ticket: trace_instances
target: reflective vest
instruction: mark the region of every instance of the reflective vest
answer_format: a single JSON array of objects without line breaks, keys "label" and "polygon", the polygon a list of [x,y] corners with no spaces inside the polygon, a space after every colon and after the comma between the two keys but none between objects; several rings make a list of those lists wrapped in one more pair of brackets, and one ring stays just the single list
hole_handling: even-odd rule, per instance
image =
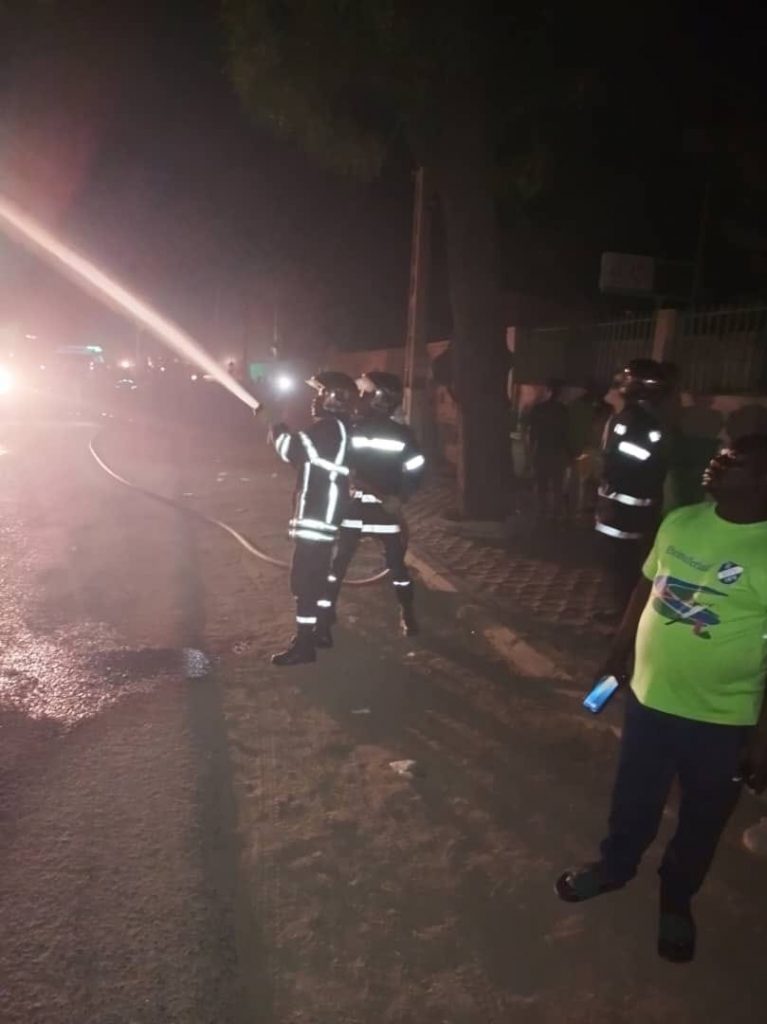
[{"label": "reflective vest", "polygon": [[368,534],[400,533],[400,520],[383,506],[382,500],[391,497],[406,500],[421,483],[425,466],[425,458],[413,432],[405,425],[385,416],[371,415],[355,423],[351,428],[349,446],[349,462],[352,472],[352,506],[342,522],[344,528],[357,529]]},{"label": "reflective vest", "polygon": [[611,419],[606,426],[603,454],[604,462],[603,475],[598,492],[595,529],[606,536],[621,540],[640,540],[652,534],[658,525],[662,513],[663,488],[668,466],[668,439],[656,411],[643,403],[630,403],[622,412]]},{"label": "reflective vest", "polygon": [[349,450],[349,439],[347,427],[341,419],[329,416],[318,419],[307,431],[291,431],[281,423],[272,429],[275,448],[280,458],[298,468],[294,515],[290,522],[289,534],[292,538],[321,543],[331,543],[335,541],[340,523],[349,499],[349,468],[347,461]]}]

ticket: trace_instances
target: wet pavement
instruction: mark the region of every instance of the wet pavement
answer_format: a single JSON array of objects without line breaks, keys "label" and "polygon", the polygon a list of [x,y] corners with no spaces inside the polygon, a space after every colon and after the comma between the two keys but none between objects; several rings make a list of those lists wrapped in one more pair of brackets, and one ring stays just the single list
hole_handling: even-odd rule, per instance
[{"label": "wet pavement", "polygon": [[[634,1024],[750,1022],[767,993],[760,955],[766,936],[767,863],[743,851],[741,832],[764,815],[760,805],[744,800],[724,842],[700,906],[700,955],[694,966],[679,969],[658,961],[654,949],[656,847],[636,884],[585,908],[562,905],[552,896],[552,880],[563,867],[590,856],[603,827],[620,723],[619,702],[595,720],[580,710],[581,683],[514,677],[463,621],[461,595],[419,593],[424,635],[412,641],[396,637],[396,606],[386,586],[345,591],[336,646],[314,665],[281,672],[268,665],[268,653],[291,632],[291,610],[284,573],[251,557],[220,530],[120,486],[101,472],[87,453],[88,429],[52,425],[0,430],[0,594],[0,811],[0,1019],[4,1023],[182,1024],[413,1024]],[[230,524],[282,558],[290,553],[283,529],[293,480],[266,449],[260,424],[246,445],[133,423],[100,436],[100,452],[126,477]],[[357,571],[363,576],[381,560],[370,544]]]},{"label": "wet pavement", "polygon": [[187,561],[188,529],[175,515],[117,493],[87,454],[88,425],[65,423],[0,427],[0,704],[0,1019],[6,1024],[213,1022],[233,1020],[239,1003],[231,871],[222,869],[212,836],[231,829],[220,791],[228,779],[222,715],[211,700],[215,691],[186,682],[184,647],[200,641],[195,615],[199,589]]}]

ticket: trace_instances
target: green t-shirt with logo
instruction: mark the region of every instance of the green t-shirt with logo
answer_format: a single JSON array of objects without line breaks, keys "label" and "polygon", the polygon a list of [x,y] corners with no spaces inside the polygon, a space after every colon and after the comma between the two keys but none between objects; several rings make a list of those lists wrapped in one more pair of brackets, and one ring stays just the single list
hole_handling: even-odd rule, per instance
[{"label": "green t-shirt with logo", "polygon": [[767,521],[744,525],[731,523],[719,517],[713,504],[703,503],[677,509],[664,519],[642,571],[653,584],[652,593],[640,620],[636,642],[635,668],[631,686],[641,703],[656,710],[700,721],[733,725],[753,725],[759,718],[767,668]]}]

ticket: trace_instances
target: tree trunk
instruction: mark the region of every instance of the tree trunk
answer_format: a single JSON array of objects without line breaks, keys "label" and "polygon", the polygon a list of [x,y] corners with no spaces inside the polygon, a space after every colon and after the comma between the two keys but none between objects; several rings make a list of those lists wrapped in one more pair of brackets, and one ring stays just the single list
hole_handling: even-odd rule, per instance
[{"label": "tree trunk", "polygon": [[494,200],[492,151],[477,111],[480,107],[464,97],[451,107],[451,118],[434,158],[435,180],[444,215],[453,323],[453,365],[459,409],[459,447],[458,474],[460,513],[467,519],[496,520],[504,518],[508,511],[512,472],[507,395],[508,356],[500,301],[496,213]]}]

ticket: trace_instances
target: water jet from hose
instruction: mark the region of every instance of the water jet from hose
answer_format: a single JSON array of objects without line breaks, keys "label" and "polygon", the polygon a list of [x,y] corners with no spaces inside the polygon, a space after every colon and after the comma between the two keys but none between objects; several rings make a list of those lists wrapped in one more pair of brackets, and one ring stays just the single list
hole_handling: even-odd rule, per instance
[{"label": "water jet from hose", "polygon": [[260,408],[260,403],[213,358],[197,341],[91,262],[64,244],[50,232],[8,199],[0,195],[0,230],[46,260],[89,293],[114,310],[126,315],[183,358],[199,367],[255,412]]}]

